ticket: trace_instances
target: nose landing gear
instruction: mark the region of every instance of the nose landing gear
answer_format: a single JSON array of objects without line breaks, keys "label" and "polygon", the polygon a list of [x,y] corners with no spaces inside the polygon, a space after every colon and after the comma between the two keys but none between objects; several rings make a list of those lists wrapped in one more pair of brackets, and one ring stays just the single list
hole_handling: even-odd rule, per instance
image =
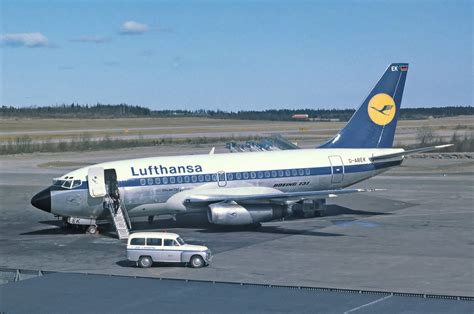
[{"label": "nose landing gear", "polygon": [[91,225],[86,229],[86,233],[89,234],[94,235],[99,233],[98,228],[98,226],[96,225]]},{"label": "nose landing gear", "polygon": [[64,217],[62,218],[63,228],[68,229],[72,229],[74,226],[76,229],[85,230],[86,235],[87,234],[95,235],[99,233],[99,229],[96,223],[96,219],[87,219],[72,217]]}]

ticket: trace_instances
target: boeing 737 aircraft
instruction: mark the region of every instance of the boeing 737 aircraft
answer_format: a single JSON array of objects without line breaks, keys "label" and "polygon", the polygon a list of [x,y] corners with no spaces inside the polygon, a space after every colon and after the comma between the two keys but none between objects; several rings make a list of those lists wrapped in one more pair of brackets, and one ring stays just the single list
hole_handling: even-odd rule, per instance
[{"label": "boeing 737 aircraft", "polygon": [[429,151],[450,145],[428,147],[406,151],[398,148],[392,148],[408,67],[407,63],[395,63],[390,65],[359,108],[341,131],[329,141],[317,148],[261,152],[195,155],[168,157],[156,157],[107,162],[75,170],[53,180],[53,185],[35,195],[31,201],[32,205],[42,210],[64,218],[68,223],[89,225],[88,232],[96,233],[98,220],[108,220],[113,222],[120,238],[127,238],[130,225],[129,217],[152,216],[168,214],[177,215],[200,212],[206,213],[210,223],[220,225],[237,225],[256,224],[290,216],[295,209],[306,211],[319,210],[324,204],[326,198],[347,194],[374,191],[365,189],[352,189],[348,187],[401,164],[407,154]]}]

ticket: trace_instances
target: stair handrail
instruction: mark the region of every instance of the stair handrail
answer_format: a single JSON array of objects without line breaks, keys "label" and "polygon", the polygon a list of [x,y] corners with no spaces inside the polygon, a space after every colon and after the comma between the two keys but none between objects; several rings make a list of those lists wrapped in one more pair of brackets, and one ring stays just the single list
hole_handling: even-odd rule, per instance
[{"label": "stair handrail", "polygon": [[128,213],[127,208],[126,210],[125,204],[122,199],[119,199],[120,205],[121,211],[122,209],[122,214],[124,217],[127,225],[129,229],[132,229],[131,221],[129,216]]}]

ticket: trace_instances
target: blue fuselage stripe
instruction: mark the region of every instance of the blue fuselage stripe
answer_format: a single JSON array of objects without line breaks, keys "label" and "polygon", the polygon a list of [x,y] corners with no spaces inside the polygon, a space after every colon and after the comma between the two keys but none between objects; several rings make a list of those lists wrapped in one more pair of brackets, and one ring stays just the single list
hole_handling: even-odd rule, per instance
[{"label": "blue fuselage stripe", "polygon": [[[227,172],[224,174],[205,174],[173,176],[161,176],[141,178],[133,178],[119,181],[119,187],[133,187],[159,185],[191,184],[224,181],[242,181],[302,177],[308,177],[322,175],[332,175],[332,169],[329,165],[325,167],[302,168],[259,171],[231,172]],[[335,169],[343,169],[342,174],[367,172],[386,168],[396,166],[401,164],[401,160],[394,161],[353,165],[342,165],[332,167]],[[88,181],[83,181],[81,185],[71,190],[80,190],[88,189]],[[59,186],[52,186],[57,190],[70,190]]]}]

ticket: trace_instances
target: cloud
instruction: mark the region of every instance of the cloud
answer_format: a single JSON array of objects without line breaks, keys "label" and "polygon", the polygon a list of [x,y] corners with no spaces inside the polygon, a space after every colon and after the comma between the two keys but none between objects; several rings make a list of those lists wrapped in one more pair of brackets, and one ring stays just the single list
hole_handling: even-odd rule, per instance
[{"label": "cloud", "polygon": [[111,40],[110,38],[101,36],[82,36],[80,37],[71,39],[70,41],[74,42],[91,43],[100,44],[108,42]]},{"label": "cloud", "polygon": [[140,56],[149,57],[150,57],[156,54],[156,52],[154,50],[150,49],[144,49],[146,50],[142,50],[138,53]]},{"label": "cloud", "polygon": [[128,21],[124,23],[123,22],[120,32],[123,35],[135,35],[142,34],[149,31],[150,29],[148,25],[140,23],[133,21]]},{"label": "cloud", "polygon": [[175,57],[172,62],[172,66],[175,68],[177,68],[181,67],[183,59],[180,57]]},{"label": "cloud", "polygon": [[116,61],[105,61],[102,63],[106,66],[112,67],[117,66],[121,63],[118,62]]},{"label": "cloud", "polygon": [[36,32],[34,33],[9,33],[0,35],[0,43],[5,46],[9,46],[20,47],[22,46],[30,48],[45,47],[49,45],[49,39],[41,33]]}]

